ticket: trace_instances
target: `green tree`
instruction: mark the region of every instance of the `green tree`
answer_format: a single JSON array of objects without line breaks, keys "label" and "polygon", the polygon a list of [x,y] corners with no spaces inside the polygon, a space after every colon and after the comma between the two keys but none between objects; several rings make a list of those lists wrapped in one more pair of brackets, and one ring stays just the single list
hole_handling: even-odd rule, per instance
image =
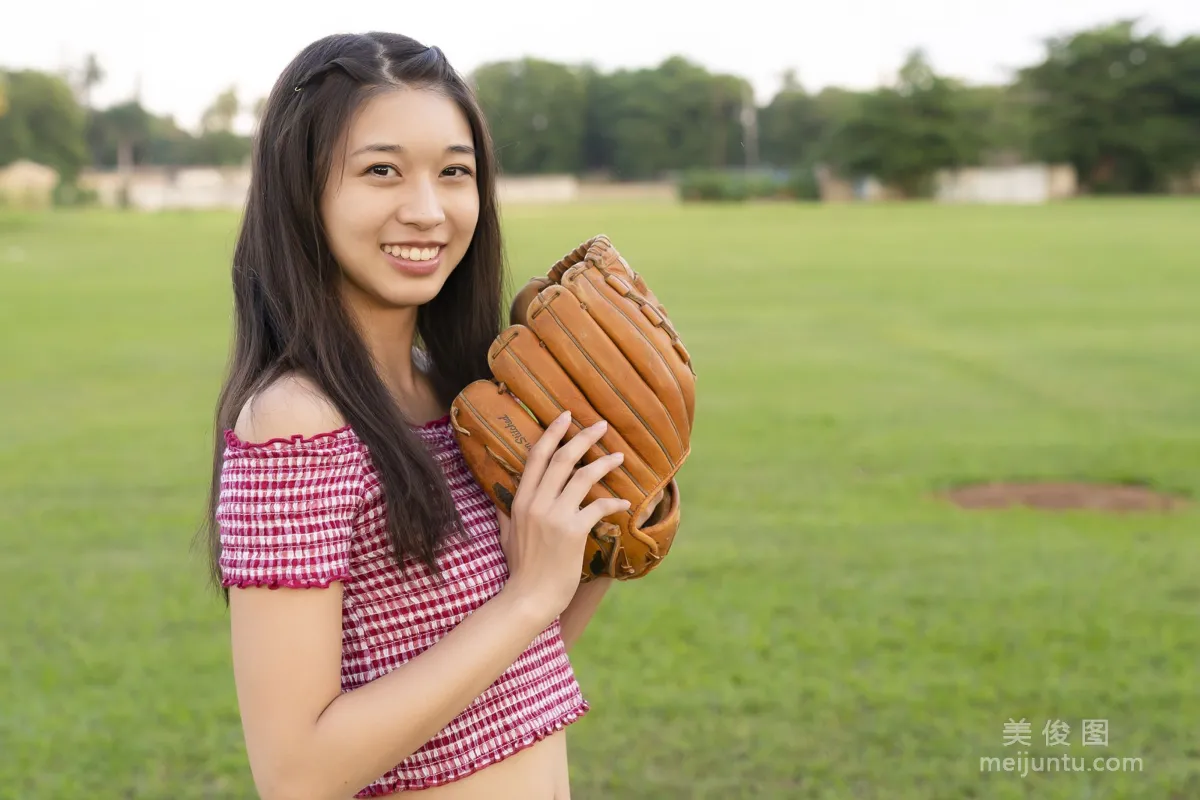
[{"label": "green tree", "polygon": [[1200,151],[1200,115],[1196,114],[1200,63],[1195,39],[1186,40],[1173,47],[1157,34],[1138,34],[1135,20],[1126,20],[1047,40],[1045,60],[1019,72],[1020,85],[1029,95],[1036,125],[1031,146],[1040,159],[1073,163],[1083,185],[1094,192],[1148,192],[1162,190],[1171,176],[1196,165]]},{"label": "green tree", "polygon": [[912,52],[901,69],[895,86],[864,94],[856,114],[840,126],[831,140],[828,154],[842,172],[858,176],[872,175],[910,197],[926,195],[932,190],[932,179],[936,171],[980,162],[986,142],[980,131],[972,129],[968,108],[962,101],[961,89],[956,82],[935,73],[920,50]]},{"label": "green tree", "polygon": [[215,131],[205,133],[197,137],[188,139],[181,162],[187,164],[219,166],[230,166],[242,163],[250,156],[252,143],[249,137],[239,135],[232,131]]},{"label": "green tree", "polygon": [[680,57],[671,57],[652,69],[622,69],[606,75],[594,70],[587,72],[586,131],[584,139],[585,163],[589,169],[606,172],[620,179],[647,179],[672,171],[742,165],[748,161],[746,135],[748,131],[743,115],[753,97],[748,82],[738,76],[714,74]]},{"label": "green tree", "polygon": [[235,87],[230,87],[218,95],[210,106],[203,112],[201,122],[201,129],[203,133],[232,131],[234,123],[241,108]]},{"label": "green tree", "polygon": [[652,69],[619,70],[606,75],[590,65],[573,67],[532,59],[483,65],[472,76],[480,102],[489,117],[504,169],[510,173],[601,172],[623,179],[638,179],[695,167],[720,167],[753,161],[753,100],[748,82],[734,75],[715,75],[681,57],[671,57]]},{"label": "green tree", "polygon": [[666,168],[668,147],[667,132],[661,121],[663,102],[651,70],[622,70],[607,74],[593,73],[588,84],[586,153],[588,165],[591,169],[605,172],[617,179],[631,180],[651,177]]},{"label": "green tree", "polygon": [[501,163],[507,173],[574,173],[584,167],[584,141],[586,80],[582,72],[562,65],[534,58],[526,58],[518,61],[494,63],[482,66],[472,76],[480,103],[490,120]]},{"label": "green tree", "polygon": [[150,141],[153,124],[153,116],[136,100],[130,100],[95,113],[93,117],[92,140],[93,148],[113,149],[116,156],[115,160],[117,168],[123,172],[130,172],[139,160],[137,156]]},{"label": "green tree", "polygon": [[67,82],[58,76],[35,70],[22,70],[2,73],[6,84],[7,111],[0,119],[0,167],[21,159],[28,159],[55,168],[64,182],[72,182],[89,160],[86,144],[86,117]]},{"label": "green tree", "polygon": [[789,71],[784,77],[782,88],[762,110],[759,115],[761,152],[763,160],[778,166],[792,167],[816,162],[822,142],[832,121],[823,114],[817,98],[807,93],[797,79],[794,72]]},{"label": "green tree", "polygon": [[1034,121],[1029,102],[1019,87],[999,85],[961,87],[956,95],[966,128],[974,135],[984,162],[1014,163],[1024,162],[1033,158],[1032,143]]}]

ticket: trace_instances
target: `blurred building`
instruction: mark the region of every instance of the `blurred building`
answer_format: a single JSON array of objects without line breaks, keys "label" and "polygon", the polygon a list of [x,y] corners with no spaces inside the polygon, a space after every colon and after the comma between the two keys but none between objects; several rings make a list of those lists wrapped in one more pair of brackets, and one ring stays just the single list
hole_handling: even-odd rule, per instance
[{"label": "blurred building", "polygon": [[1071,165],[1031,164],[1017,164],[1010,166],[978,167],[939,171],[936,176],[935,196],[938,201],[948,203],[981,203],[1036,204],[1069,198],[1077,195],[1077,177],[1075,169]]},{"label": "blurred building", "polygon": [[94,191],[101,205],[113,207],[127,207],[148,211],[175,209],[239,209],[244,206],[250,183],[250,172],[245,166],[227,167],[137,167],[127,172],[90,170],[81,175],[80,184],[84,189]]},{"label": "blurred building", "polygon": [[53,203],[54,193],[59,181],[59,173],[51,167],[28,160],[18,160],[0,169],[0,206],[14,206],[20,208],[49,208]]},{"label": "blurred building", "polygon": [[[1072,165],[1035,163],[1029,164],[1016,163],[1009,165],[997,165],[937,171],[931,199],[944,203],[1021,204],[1044,203],[1073,197],[1078,194],[1077,175]],[[871,176],[851,179],[840,175],[823,164],[815,170],[821,201],[830,203],[897,201],[904,199],[904,194]]]}]

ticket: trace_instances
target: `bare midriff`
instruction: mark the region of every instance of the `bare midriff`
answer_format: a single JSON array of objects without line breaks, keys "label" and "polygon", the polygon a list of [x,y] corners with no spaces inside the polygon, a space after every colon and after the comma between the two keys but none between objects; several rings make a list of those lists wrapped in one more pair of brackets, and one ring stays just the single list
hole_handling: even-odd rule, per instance
[{"label": "bare midriff", "polygon": [[[424,800],[569,800],[570,792],[565,731],[561,731],[503,760],[469,776],[445,785],[422,790],[415,794]],[[413,792],[401,791],[387,797],[413,796]]]}]

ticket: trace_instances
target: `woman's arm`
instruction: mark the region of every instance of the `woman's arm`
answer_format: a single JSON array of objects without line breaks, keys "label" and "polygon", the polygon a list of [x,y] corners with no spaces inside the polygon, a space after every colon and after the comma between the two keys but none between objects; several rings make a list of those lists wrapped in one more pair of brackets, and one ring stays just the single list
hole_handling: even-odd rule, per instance
[{"label": "woman's arm", "polygon": [[[576,590],[569,605],[560,616],[561,636],[568,652],[582,634],[614,580],[606,577],[599,577],[588,583],[581,583]],[[496,511],[502,531],[507,530],[511,525],[509,516],[501,510]]]},{"label": "woman's arm", "polygon": [[607,577],[601,577],[580,585],[570,604],[560,616],[561,634],[568,652],[582,634],[608,590],[615,581]]},{"label": "woman's arm", "polygon": [[234,670],[250,765],[263,800],[346,800],[422,746],[473,701],[513,663],[546,626],[542,613],[506,588],[423,654],[351,693],[340,693],[341,591],[337,583],[328,589],[231,589],[231,604]]},{"label": "woman's arm", "polygon": [[[570,604],[560,617],[563,639],[568,652],[579,638],[593,616],[604,596],[615,581],[607,577],[600,577],[588,583],[579,586]],[[664,494],[660,491],[654,499],[652,504],[634,521],[637,526],[645,525],[649,519],[654,518],[661,505]]]}]

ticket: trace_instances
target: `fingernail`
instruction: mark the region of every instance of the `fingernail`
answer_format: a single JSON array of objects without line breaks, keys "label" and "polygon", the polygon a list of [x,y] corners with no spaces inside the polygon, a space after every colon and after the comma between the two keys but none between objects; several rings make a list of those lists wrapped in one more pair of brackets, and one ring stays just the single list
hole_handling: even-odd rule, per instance
[{"label": "fingernail", "polygon": [[606,430],[607,424],[605,420],[601,420],[594,424],[593,428],[598,431]]},{"label": "fingernail", "polygon": [[566,422],[570,419],[571,413],[569,409],[561,414],[557,421],[561,423]]}]

